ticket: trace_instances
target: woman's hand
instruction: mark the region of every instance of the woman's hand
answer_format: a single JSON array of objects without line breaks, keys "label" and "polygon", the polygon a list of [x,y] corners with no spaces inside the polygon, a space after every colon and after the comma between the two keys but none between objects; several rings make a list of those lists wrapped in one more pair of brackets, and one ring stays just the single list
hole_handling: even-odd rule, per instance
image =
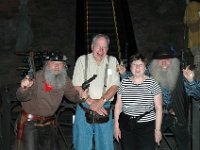
[{"label": "woman's hand", "polygon": [[118,143],[121,138],[121,129],[120,131],[119,127],[115,127],[114,134],[114,136],[117,141]]},{"label": "woman's hand", "polygon": [[155,141],[159,146],[160,144],[160,142],[162,138],[162,134],[160,130],[156,130],[155,128]]}]

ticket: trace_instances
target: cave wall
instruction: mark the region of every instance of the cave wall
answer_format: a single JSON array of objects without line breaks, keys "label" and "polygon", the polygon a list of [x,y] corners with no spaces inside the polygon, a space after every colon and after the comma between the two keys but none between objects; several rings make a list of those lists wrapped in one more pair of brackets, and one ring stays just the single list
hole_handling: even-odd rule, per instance
[{"label": "cave wall", "polygon": [[137,0],[128,0],[129,4],[130,13],[132,17],[132,22],[135,34],[136,41],[137,43],[138,49],[148,57],[151,58],[152,54],[153,50],[154,51],[160,46],[164,47],[169,45],[170,46],[174,47],[177,51],[177,53],[180,53],[180,50],[185,47],[183,46],[185,45],[184,40],[184,33],[185,27],[183,23],[183,18],[186,5],[185,1],[183,0],[147,0],[143,1]]},{"label": "cave wall", "polygon": [[[184,0],[147,0],[143,1],[139,0],[128,0],[130,12],[136,40],[137,46],[140,52],[144,53],[147,57],[151,57],[153,50],[154,52],[159,45],[170,45],[174,47],[179,51],[183,48],[184,42],[183,38],[184,32],[183,16],[184,16],[185,5],[186,5]],[[65,52],[68,57],[72,67],[69,69],[69,75],[71,78],[75,59],[75,41],[76,1],[74,0],[28,0],[29,15],[31,20],[31,28],[33,32],[33,39],[32,44],[29,49],[35,51],[58,50]],[[0,49],[1,53],[0,58],[0,66],[1,72],[0,85],[7,84],[16,84],[20,79],[19,72],[15,68],[21,65],[22,57],[15,54],[16,52],[15,48],[17,33],[19,22],[19,12],[20,0],[1,0],[0,5]]]}]

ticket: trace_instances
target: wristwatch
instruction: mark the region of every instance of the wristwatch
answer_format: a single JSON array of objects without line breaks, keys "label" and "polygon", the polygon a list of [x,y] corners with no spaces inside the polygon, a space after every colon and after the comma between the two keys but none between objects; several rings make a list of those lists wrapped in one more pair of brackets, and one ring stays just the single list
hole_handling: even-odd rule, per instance
[{"label": "wristwatch", "polygon": [[107,99],[103,97],[102,98],[102,99],[104,103],[107,102]]}]

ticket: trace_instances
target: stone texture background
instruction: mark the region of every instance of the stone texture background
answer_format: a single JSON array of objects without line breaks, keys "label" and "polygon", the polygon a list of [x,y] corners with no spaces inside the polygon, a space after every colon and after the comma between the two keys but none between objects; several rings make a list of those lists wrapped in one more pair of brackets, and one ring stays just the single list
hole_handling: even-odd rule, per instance
[{"label": "stone texture background", "polygon": [[[136,41],[139,51],[143,52],[147,57],[151,57],[153,52],[158,45],[172,45],[179,51],[183,48],[184,44],[183,36],[184,34],[184,28],[183,19],[186,2],[183,0],[133,0],[128,0]],[[29,15],[31,19],[31,26],[34,36],[30,50],[42,51],[52,49],[64,51],[67,55],[72,66],[69,72],[69,76],[72,76],[73,67],[75,60],[74,56],[75,52],[75,45],[76,1],[74,0],[29,0],[28,6],[29,10]],[[22,64],[22,57],[15,54],[15,48],[19,15],[19,8],[20,0],[0,0],[0,68],[1,72],[0,79],[0,86],[7,84],[15,85],[20,79],[19,72],[14,69]]]}]

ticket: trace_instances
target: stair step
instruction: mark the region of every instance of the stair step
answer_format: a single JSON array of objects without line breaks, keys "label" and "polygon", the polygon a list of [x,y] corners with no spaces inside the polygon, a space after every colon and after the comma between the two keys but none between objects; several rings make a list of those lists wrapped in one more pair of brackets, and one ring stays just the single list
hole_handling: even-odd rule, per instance
[{"label": "stair step", "polygon": [[[114,33],[106,33],[110,38],[112,42],[116,37],[116,34]],[[89,39],[93,39],[92,38],[94,35],[94,33],[89,32],[88,34]],[[85,40],[87,37],[86,38],[87,35],[85,34]],[[95,34],[96,34],[96,33],[95,32]],[[98,33],[97,32],[97,34],[98,34]]]},{"label": "stair step", "polygon": [[114,19],[112,15],[103,15],[99,16],[95,15],[97,16],[91,15],[89,17],[88,15],[88,20],[93,20],[98,22],[99,21],[104,20],[109,21],[113,21]]},{"label": "stair step", "polygon": [[115,23],[114,25],[114,22],[104,21],[98,21],[100,22],[93,21],[89,21],[88,24],[88,26],[100,26],[105,27],[110,26],[114,27]]},{"label": "stair step", "polygon": [[88,29],[88,32],[93,33],[107,33],[105,34],[111,33],[115,33],[115,29],[101,28],[96,28],[94,27],[91,29],[92,28]]},{"label": "stair step", "polygon": [[115,29],[113,28],[105,27],[107,28],[103,27],[89,27],[88,32],[92,33],[93,32],[99,32],[103,33],[101,32],[110,33],[116,33]]},{"label": "stair step", "polygon": [[112,1],[110,0],[96,0],[98,1],[92,0],[88,0],[87,2],[88,6],[100,6],[98,5],[103,6],[112,6]]},{"label": "stair step", "polygon": [[111,11],[89,11],[88,14],[88,16],[103,16],[108,15],[109,16],[113,16],[113,12]]},{"label": "stair step", "polygon": [[94,19],[101,20],[102,19],[113,20],[113,16],[103,15],[105,16],[88,16],[89,19]]},{"label": "stair step", "polygon": [[102,20],[97,22],[92,20],[88,20],[88,25],[101,26],[105,27],[107,24],[107,26],[111,26],[114,27],[115,23],[114,25],[114,21],[112,21]]},{"label": "stair step", "polygon": [[90,6],[86,9],[91,10],[103,11],[112,10],[112,4],[108,4],[104,5],[105,4],[101,5],[88,5]]}]

